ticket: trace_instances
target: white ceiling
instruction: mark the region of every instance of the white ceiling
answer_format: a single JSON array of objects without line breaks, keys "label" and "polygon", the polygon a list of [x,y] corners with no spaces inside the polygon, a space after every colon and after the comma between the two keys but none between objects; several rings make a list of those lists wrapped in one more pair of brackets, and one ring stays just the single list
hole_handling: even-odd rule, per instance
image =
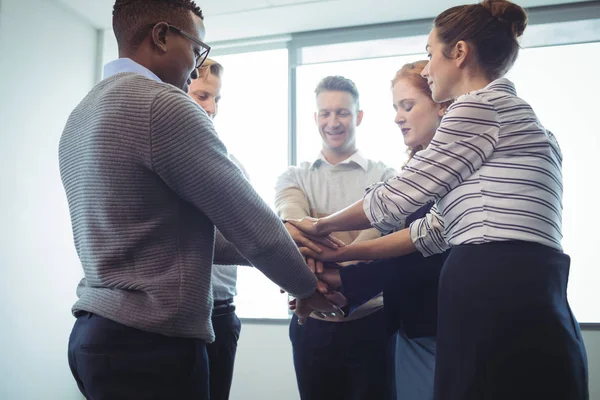
[{"label": "white ceiling", "polygon": [[[416,2],[412,0],[196,0],[197,4],[203,9],[207,34],[206,41],[213,42],[331,28],[335,28],[414,19],[431,18],[448,7],[477,0],[428,0]],[[81,16],[98,29],[111,29],[112,9],[115,0],[55,0]],[[517,0],[520,5],[530,7],[578,2],[579,0]]]}]

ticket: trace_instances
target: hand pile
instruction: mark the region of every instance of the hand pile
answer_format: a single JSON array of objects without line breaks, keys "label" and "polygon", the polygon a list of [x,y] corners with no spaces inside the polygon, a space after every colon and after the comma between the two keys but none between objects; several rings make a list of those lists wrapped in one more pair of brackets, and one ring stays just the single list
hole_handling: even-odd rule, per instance
[{"label": "hand pile", "polygon": [[334,262],[339,258],[341,249],[346,245],[341,241],[330,235],[323,235],[313,228],[314,224],[317,220],[313,218],[307,217],[300,220],[292,220],[286,221],[285,226],[302,254],[305,258],[308,268],[315,274],[318,279],[317,289],[311,297],[304,299],[291,299],[290,308],[298,317],[300,324],[304,323],[309,314],[314,313],[324,318],[344,316],[344,314],[340,308],[347,304],[346,298],[338,291],[341,286],[340,265]]}]

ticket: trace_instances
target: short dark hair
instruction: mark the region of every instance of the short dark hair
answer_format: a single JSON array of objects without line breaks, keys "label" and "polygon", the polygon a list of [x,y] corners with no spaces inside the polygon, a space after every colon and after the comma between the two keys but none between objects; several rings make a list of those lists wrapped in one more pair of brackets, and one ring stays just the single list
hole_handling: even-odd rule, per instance
[{"label": "short dark hair", "polygon": [[351,80],[342,76],[336,76],[328,76],[322,79],[317,86],[315,90],[315,93],[317,97],[321,92],[326,91],[337,91],[346,92],[352,95],[358,109],[359,107],[359,93],[355,83]]},{"label": "short dark hair", "polygon": [[435,18],[434,23],[438,38],[445,46],[443,53],[446,57],[450,57],[450,49],[454,47],[458,41],[464,41],[473,45],[479,63],[489,79],[493,80],[503,76],[514,64],[518,56],[519,46],[517,39],[522,35],[527,25],[527,15],[523,8],[507,0],[485,0],[480,3],[453,7],[441,13]]},{"label": "short dark hair", "polygon": [[116,0],[113,9],[113,29],[120,50],[133,51],[142,43],[151,26],[156,23],[161,21],[165,21],[180,28],[185,29],[191,26],[191,21],[189,17],[189,12],[191,11],[202,19],[204,18],[201,9],[191,0]]}]

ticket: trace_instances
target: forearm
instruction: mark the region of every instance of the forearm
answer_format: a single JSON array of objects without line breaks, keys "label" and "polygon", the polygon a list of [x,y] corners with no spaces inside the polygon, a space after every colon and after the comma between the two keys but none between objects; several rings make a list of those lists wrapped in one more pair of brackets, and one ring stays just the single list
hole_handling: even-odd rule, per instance
[{"label": "forearm", "polygon": [[431,257],[423,257],[418,251],[405,256],[365,263],[359,263],[340,269],[340,276],[344,295],[351,306],[360,305],[382,291],[391,290],[397,290],[415,285],[421,285],[425,282],[437,281],[440,270],[448,253],[435,255]]},{"label": "forearm", "polygon": [[296,187],[290,187],[277,192],[276,191],[275,200],[275,208],[278,216],[283,219],[300,219],[310,215],[310,213],[308,201],[303,191]]},{"label": "forearm", "polygon": [[402,230],[379,238],[351,244],[339,250],[340,258],[336,261],[363,260],[379,260],[402,256],[415,252],[416,248],[411,239],[409,229]]},{"label": "forearm", "polygon": [[362,230],[371,228],[371,224],[364,211],[363,206],[363,201],[361,200],[342,210],[323,218],[320,218],[317,223],[318,230],[322,234],[328,234],[333,232],[357,230]]},{"label": "forearm", "polygon": [[369,228],[371,229],[366,229],[361,231],[358,235],[352,242],[352,244],[360,243],[363,242],[375,239],[382,237],[381,233],[378,230],[374,228]]},{"label": "forearm", "polygon": [[[381,237],[381,233],[375,228],[372,228],[361,231],[355,239],[350,243],[354,244],[375,239]],[[355,264],[359,260],[351,260],[338,263],[341,265],[344,266]]]},{"label": "forearm", "polygon": [[349,306],[354,307],[361,305],[383,291],[385,285],[388,280],[387,277],[389,270],[397,267],[395,259],[389,259],[385,260],[380,260],[368,263],[361,262],[350,265],[340,269],[340,277],[342,285],[342,292],[346,298]]},{"label": "forearm", "polygon": [[280,220],[270,211],[262,210],[258,208],[249,207],[248,213],[245,217],[240,217],[240,221],[244,220],[233,233],[239,237],[233,237],[231,241],[245,258],[266,276],[280,287],[295,297],[304,298],[312,294],[316,287],[316,279],[307,267],[303,257]]}]

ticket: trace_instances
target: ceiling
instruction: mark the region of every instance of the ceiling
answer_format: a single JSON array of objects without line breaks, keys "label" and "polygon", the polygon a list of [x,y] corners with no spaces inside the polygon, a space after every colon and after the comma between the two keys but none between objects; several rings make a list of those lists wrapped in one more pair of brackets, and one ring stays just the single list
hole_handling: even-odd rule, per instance
[{"label": "ceiling", "polygon": [[[469,2],[469,0],[430,0],[418,2],[419,6],[415,7],[415,0],[196,0],[197,4],[203,9],[207,34],[206,41],[213,42],[332,28],[344,27],[414,19],[431,18],[448,7]],[[101,29],[110,29],[112,8],[115,0],[54,0],[79,15],[96,28]],[[530,7],[578,2],[578,0],[517,0],[521,6]]]}]

